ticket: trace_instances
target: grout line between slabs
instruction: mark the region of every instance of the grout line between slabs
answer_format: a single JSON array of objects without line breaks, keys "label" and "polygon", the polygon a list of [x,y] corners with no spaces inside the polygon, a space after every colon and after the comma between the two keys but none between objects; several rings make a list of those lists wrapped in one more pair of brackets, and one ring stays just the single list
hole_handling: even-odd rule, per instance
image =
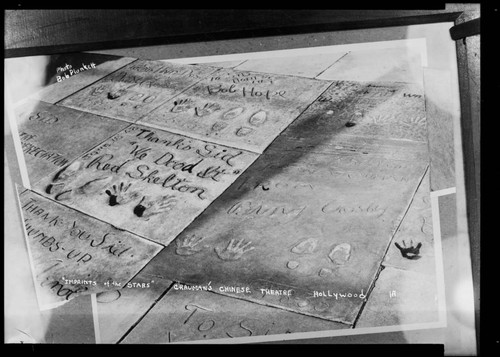
[{"label": "grout line between slabs", "polygon": [[338,320],[334,320],[319,316],[297,311],[292,309],[285,306],[281,306],[277,304],[275,305],[270,305],[266,303],[262,302],[262,303],[255,300],[248,299],[241,297],[230,295],[213,291],[206,291],[218,295],[243,301],[249,303],[270,308],[276,309],[281,311],[285,311],[290,313],[317,319],[327,322],[340,324],[352,327],[353,324],[345,321]]},{"label": "grout line between slabs", "polygon": [[[38,192],[30,189],[26,189],[38,196],[42,198],[46,199],[63,207],[67,209],[73,210],[83,215],[100,222],[110,226],[119,231],[123,231],[133,235],[144,239],[151,243],[164,248],[166,246],[141,235],[122,228],[117,227],[109,222],[103,220],[78,209],[67,205],[61,202],[55,200],[50,197],[45,196]],[[24,190],[21,194],[25,192]]]},{"label": "grout line between slabs", "polygon": [[[94,111],[86,110],[82,108],[78,108],[67,106],[60,104],[62,101],[78,93],[99,82],[103,80],[111,75],[140,60],[141,59],[135,59],[135,60],[109,73],[105,76],[95,81],[76,91],[54,103],[56,105],[63,107],[79,110],[83,112],[89,113],[100,116],[117,120],[123,121],[128,123],[135,124],[146,116],[166,103],[171,100],[175,98],[197,84],[215,73],[219,72],[221,68],[212,67],[213,71],[209,73],[190,85],[154,107],[146,113],[135,120],[131,121],[121,118],[113,117],[105,115]],[[191,65],[184,65],[187,66],[193,66]],[[131,85],[134,86],[135,84]]]},{"label": "grout line between slabs", "polygon": [[419,181],[417,186],[403,215],[398,224],[389,242],[383,255],[377,271],[368,290],[366,294],[366,298],[363,303],[355,318],[352,326],[355,328],[357,323],[359,320],[369,299],[379,277],[382,271],[386,268],[383,263],[388,251],[390,248],[394,238],[399,230],[407,215],[414,200],[416,194],[426,176],[426,175],[429,170],[430,165],[428,164],[422,176]]},{"label": "grout line between slabs", "polygon": [[[320,78],[317,78],[325,72],[332,67],[346,56],[352,52],[350,51],[349,51],[344,54],[344,55],[339,58],[326,68],[320,72],[313,78],[318,79]],[[322,80],[326,80],[324,79],[319,79]]]},{"label": "grout line between slabs", "polygon": [[164,296],[169,292],[175,283],[176,282],[172,282],[168,288],[163,292],[160,295],[152,304],[142,316],[130,327],[116,343],[116,344],[120,344],[132,331],[146,316],[156,305],[159,301],[161,301]]}]

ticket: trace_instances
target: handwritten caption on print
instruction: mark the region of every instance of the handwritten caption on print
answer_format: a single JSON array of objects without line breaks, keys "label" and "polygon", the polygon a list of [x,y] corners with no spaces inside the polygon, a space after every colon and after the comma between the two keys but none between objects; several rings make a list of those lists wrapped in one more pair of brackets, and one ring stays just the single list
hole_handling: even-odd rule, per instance
[{"label": "handwritten caption on print", "polygon": [[65,80],[78,73],[96,68],[96,64],[93,62],[89,63],[91,64],[86,64],[82,63],[81,67],[76,68],[69,64],[65,64],[65,66],[63,67],[57,67],[56,71],[58,74],[56,77],[57,82],[61,82]]}]

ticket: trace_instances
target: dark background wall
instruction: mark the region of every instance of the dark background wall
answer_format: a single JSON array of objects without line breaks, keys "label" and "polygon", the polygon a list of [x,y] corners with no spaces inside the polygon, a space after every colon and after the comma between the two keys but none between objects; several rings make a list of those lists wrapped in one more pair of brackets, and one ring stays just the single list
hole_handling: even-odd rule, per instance
[{"label": "dark background wall", "polygon": [[461,13],[455,9],[451,8],[433,10],[237,10],[224,9],[220,10],[181,10],[177,9],[139,10],[114,9],[96,10],[6,10],[5,15],[5,53],[6,57],[124,47],[154,45],[179,42],[219,40],[223,39],[314,32],[416,24],[421,23],[452,21]]}]

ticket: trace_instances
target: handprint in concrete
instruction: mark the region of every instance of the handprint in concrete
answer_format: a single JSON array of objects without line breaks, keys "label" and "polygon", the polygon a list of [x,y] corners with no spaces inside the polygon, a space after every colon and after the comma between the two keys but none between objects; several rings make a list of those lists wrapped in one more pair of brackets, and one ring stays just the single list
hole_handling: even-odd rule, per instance
[{"label": "handprint in concrete", "polygon": [[187,256],[195,254],[202,250],[203,247],[198,245],[206,238],[204,237],[198,237],[195,235],[191,235],[175,241],[176,243],[176,254],[183,256]]},{"label": "handprint in concrete", "polygon": [[216,247],[215,250],[220,259],[228,261],[234,261],[240,259],[245,253],[255,249],[255,247],[250,247],[251,241],[244,244],[244,240],[242,239],[236,242],[236,239],[231,239],[229,243],[226,247]]}]

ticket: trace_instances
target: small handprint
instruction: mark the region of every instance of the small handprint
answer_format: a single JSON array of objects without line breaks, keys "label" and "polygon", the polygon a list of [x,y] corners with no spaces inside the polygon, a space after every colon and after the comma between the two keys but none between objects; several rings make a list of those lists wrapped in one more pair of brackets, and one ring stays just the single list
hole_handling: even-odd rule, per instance
[{"label": "small handprint", "polygon": [[122,181],[119,185],[115,184],[109,189],[106,189],[105,192],[109,197],[109,201],[108,202],[109,206],[113,206],[121,204],[125,204],[139,197],[139,193],[136,191],[129,191],[130,187],[131,187],[132,183],[125,185]]},{"label": "small handprint", "polygon": [[169,211],[176,206],[177,202],[177,198],[173,195],[167,195],[159,198],[159,199],[151,201],[145,201],[146,197],[144,196],[139,203],[134,209],[133,211],[136,216],[141,217],[147,220],[151,217],[158,214]]},{"label": "small handprint", "polygon": [[228,245],[224,248],[220,247],[216,247],[215,250],[220,259],[232,261],[240,259],[243,254],[256,248],[248,246],[252,243],[250,242],[245,243],[247,244],[243,244],[244,240],[242,239],[236,243],[234,239],[231,239]]},{"label": "small handprint", "polygon": [[424,125],[426,122],[426,117],[412,116],[407,118],[401,122],[403,122],[406,124],[411,124]]},{"label": "small handprint", "polygon": [[97,96],[101,94],[105,91],[106,87],[105,85],[100,85],[92,89],[90,94],[93,96]]},{"label": "small handprint", "polygon": [[396,247],[401,251],[402,256],[408,259],[418,259],[421,257],[419,256],[421,245],[422,247],[422,243],[419,242],[416,247],[413,246],[413,242],[414,241],[410,240],[410,245],[408,248],[404,240],[402,241],[403,247],[396,242],[395,243]]},{"label": "small handprint", "polygon": [[171,112],[176,113],[184,112],[192,108],[192,100],[188,98],[186,99],[182,99],[174,101],[174,106],[171,110]]},{"label": "small handprint", "polygon": [[216,111],[221,109],[220,105],[216,103],[207,103],[201,108],[196,107],[195,110],[197,116],[202,117],[210,114]]},{"label": "small handprint", "polygon": [[194,235],[189,236],[183,239],[177,239],[176,242],[176,254],[184,256],[192,255],[199,252],[204,247],[199,247],[198,245],[206,238],[204,237],[197,237]]}]

